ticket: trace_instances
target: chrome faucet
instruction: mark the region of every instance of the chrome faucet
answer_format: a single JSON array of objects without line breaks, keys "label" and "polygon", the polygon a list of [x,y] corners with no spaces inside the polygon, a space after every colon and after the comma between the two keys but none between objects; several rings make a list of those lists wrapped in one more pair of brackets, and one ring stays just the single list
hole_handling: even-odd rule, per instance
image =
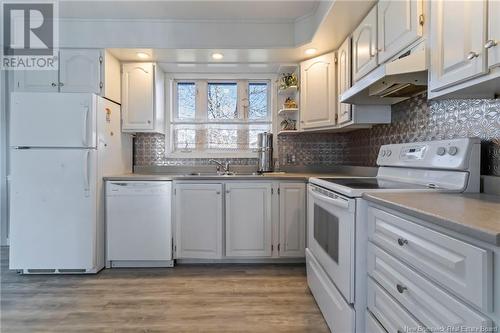
[{"label": "chrome faucet", "polygon": [[220,173],[221,171],[225,174],[229,174],[230,172],[229,170],[230,164],[231,163],[227,162],[225,164],[219,161],[212,159],[211,158],[208,162],[217,164],[217,172]]}]

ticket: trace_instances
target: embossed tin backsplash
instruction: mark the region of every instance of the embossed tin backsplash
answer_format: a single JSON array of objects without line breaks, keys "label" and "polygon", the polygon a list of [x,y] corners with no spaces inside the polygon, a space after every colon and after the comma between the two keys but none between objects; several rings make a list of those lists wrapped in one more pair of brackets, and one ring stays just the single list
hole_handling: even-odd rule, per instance
[{"label": "embossed tin backsplash", "polygon": [[[280,164],[284,167],[289,165],[322,163],[367,166],[375,166],[378,152],[381,145],[386,144],[436,140],[464,137],[479,137],[482,141],[482,173],[500,176],[500,99],[490,100],[482,99],[427,101],[426,93],[392,106],[392,123],[385,125],[375,125],[371,129],[367,129],[338,134],[300,134],[280,136],[278,141]],[[296,163],[290,163],[290,154],[295,154]]]},{"label": "embossed tin backsplash", "polygon": [[[392,124],[374,126],[370,129],[359,130],[346,133],[301,133],[278,136],[278,164],[283,168],[290,166],[344,165],[375,166],[379,147],[384,144],[434,140],[474,136],[482,139],[482,173],[500,176],[500,99],[490,100],[481,99],[459,100],[427,101],[427,96],[424,94],[392,106]],[[207,164],[209,159],[170,159],[164,157],[164,136],[156,134],[138,134],[135,140],[135,164],[141,166],[150,165],[194,165]],[[248,165],[257,164],[255,159],[230,159],[231,164]]]}]

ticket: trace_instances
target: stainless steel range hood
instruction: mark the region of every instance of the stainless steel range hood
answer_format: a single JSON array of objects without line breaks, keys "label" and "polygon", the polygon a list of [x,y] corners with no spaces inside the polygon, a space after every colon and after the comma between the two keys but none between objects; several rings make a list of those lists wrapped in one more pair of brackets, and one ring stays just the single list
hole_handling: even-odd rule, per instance
[{"label": "stainless steel range hood", "polygon": [[428,75],[427,71],[428,69],[427,52],[425,46],[425,41],[421,43],[398,57],[394,60],[381,65],[354,84],[354,85],[340,96],[340,101],[343,103],[363,105],[391,105],[414,96],[427,90]]}]

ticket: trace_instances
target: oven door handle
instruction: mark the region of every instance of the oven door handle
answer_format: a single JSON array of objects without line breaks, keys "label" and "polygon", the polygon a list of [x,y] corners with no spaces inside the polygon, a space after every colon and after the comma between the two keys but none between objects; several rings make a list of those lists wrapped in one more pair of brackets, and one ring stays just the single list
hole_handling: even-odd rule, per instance
[{"label": "oven door handle", "polygon": [[333,198],[319,194],[315,192],[311,189],[310,192],[314,198],[325,202],[331,204],[347,209],[349,208],[349,201],[340,197]]}]

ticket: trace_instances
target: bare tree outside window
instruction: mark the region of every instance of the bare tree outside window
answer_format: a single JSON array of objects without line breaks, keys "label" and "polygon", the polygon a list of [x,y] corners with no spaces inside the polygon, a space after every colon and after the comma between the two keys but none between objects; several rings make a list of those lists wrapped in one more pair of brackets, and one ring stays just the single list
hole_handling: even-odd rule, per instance
[{"label": "bare tree outside window", "polygon": [[248,118],[252,120],[263,120],[268,119],[269,108],[268,105],[268,83],[249,83],[248,87],[248,91],[249,109]]},{"label": "bare tree outside window", "polygon": [[196,86],[194,82],[181,82],[177,84],[177,104],[178,108],[177,113],[177,119],[194,119],[196,112]]},{"label": "bare tree outside window", "polygon": [[237,105],[237,83],[208,83],[208,120],[229,120],[238,118]]}]

